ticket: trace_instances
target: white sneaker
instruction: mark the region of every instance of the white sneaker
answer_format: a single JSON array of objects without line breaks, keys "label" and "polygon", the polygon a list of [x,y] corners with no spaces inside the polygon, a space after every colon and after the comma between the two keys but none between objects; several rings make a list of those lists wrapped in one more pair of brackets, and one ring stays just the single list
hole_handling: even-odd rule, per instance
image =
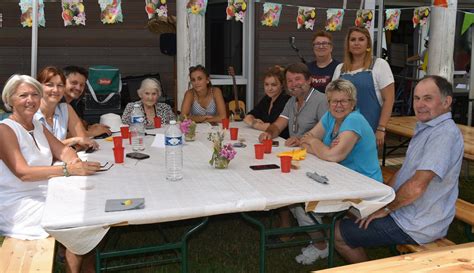
[{"label": "white sneaker", "polygon": [[313,264],[316,260],[321,259],[327,258],[329,253],[328,251],[328,247],[327,247],[323,250],[321,250],[317,248],[312,244],[311,244],[306,247],[302,249],[302,254],[299,255],[295,257],[296,262],[297,262],[304,265],[309,265]]}]

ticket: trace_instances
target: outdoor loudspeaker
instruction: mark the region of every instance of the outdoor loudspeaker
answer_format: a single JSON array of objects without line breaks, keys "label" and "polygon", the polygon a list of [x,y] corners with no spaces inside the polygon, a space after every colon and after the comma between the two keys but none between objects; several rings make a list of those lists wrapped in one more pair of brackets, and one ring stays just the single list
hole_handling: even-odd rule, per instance
[{"label": "outdoor loudspeaker", "polygon": [[176,55],[176,34],[174,33],[162,33],[160,36],[160,50],[163,54],[167,55],[172,56]]}]

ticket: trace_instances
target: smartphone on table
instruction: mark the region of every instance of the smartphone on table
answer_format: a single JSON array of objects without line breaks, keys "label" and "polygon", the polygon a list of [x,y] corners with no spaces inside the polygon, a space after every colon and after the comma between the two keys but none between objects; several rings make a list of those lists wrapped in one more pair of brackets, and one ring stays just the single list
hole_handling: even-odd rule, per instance
[{"label": "smartphone on table", "polygon": [[274,164],[265,164],[261,165],[253,165],[249,167],[253,170],[264,170],[275,169],[279,169],[280,167],[278,165]]},{"label": "smartphone on table", "polygon": [[149,158],[150,156],[146,154],[137,152],[130,152],[132,153],[128,153],[127,152],[126,157],[140,160]]}]

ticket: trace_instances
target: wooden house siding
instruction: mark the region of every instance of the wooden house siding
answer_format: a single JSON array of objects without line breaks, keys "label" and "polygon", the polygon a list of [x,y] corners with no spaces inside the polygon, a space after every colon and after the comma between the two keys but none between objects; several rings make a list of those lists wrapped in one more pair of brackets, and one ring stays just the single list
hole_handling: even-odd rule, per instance
[{"label": "wooden house siding", "polygon": [[[277,65],[281,65],[286,66],[292,63],[301,61],[296,53],[290,46],[289,41],[289,37],[294,36],[296,39],[296,45],[300,52],[307,62],[314,61],[314,55],[312,49],[312,39],[314,34],[317,30],[324,29],[326,20],[326,9],[317,9],[316,21],[313,31],[309,30],[297,29],[296,20],[298,9],[296,6],[304,6],[326,8],[342,8],[343,2],[342,0],[327,1],[281,0],[276,2],[284,4],[288,4],[293,6],[283,6],[278,27],[272,27],[262,26],[261,21],[261,17],[263,13],[263,3],[256,3],[255,18],[255,79],[253,88],[254,92],[254,100],[256,104],[264,95],[263,86],[263,76],[265,72],[270,66]],[[348,27],[353,26],[355,18],[356,11],[346,10],[344,17],[342,31],[332,32],[334,42],[333,57],[338,60],[342,61],[344,46],[344,40]],[[360,4],[360,1],[347,1],[347,8],[358,9]]]},{"label": "wooden house siding", "polygon": [[[174,88],[173,71],[173,57],[165,55],[160,52],[160,46],[159,35],[152,33],[146,29],[148,18],[145,12],[143,0],[130,0],[122,1],[123,23],[112,25],[104,25],[100,20],[100,10],[97,0],[84,0],[86,16],[86,25],[77,27],[64,27],[61,15],[62,10],[60,1],[54,2],[45,1],[45,8],[46,28],[40,27],[38,33],[38,71],[47,64],[62,67],[69,65],[77,65],[87,67],[94,65],[111,65],[119,68],[123,77],[133,75],[140,75],[152,73],[160,73],[165,92],[171,94]],[[1,87],[12,73],[30,74],[31,66],[31,28],[23,28],[20,24],[20,8],[17,0],[1,0],[0,5],[0,11],[3,15],[3,26],[0,30],[0,85]],[[168,4],[169,14],[175,14],[175,2]]]}]

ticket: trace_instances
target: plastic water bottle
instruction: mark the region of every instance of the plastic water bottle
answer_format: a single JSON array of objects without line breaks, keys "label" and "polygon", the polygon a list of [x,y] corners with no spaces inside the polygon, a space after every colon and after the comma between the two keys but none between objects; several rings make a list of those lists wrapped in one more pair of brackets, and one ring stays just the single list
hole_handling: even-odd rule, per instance
[{"label": "plastic water bottle", "polygon": [[132,147],[133,151],[142,151],[145,149],[144,144],[145,127],[144,124],[144,115],[139,104],[134,104],[134,106],[131,115],[131,121],[130,130],[132,142]]},{"label": "plastic water bottle", "polygon": [[181,131],[175,120],[171,120],[168,128],[165,133],[165,148],[166,156],[165,160],[166,168],[166,176],[167,180],[174,181],[182,180],[183,176],[182,172],[183,164],[182,146],[183,144],[183,136]]}]

